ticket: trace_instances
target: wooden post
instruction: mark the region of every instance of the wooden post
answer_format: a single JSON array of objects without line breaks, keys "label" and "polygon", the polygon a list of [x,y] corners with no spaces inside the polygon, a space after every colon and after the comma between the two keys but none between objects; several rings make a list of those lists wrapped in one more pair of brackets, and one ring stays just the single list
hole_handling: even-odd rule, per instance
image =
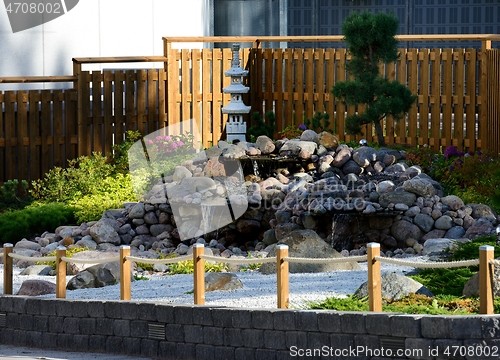
[{"label": "wooden post", "polygon": [[56,298],[66,298],[66,262],[61,258],[66,256],[66,249],[63,245],[56,248]]},{"label": "wooden post", "polygon": [[130,262],[127,258],[130,254],[130,246],[122,245],[120,248],[120,300],[131,300],[131,266]]},{"label": "wooden post", "polygon": [[494,247],[492,246],[484,245],[479,247],[479,257],[480,263],[479,267],[480,287],[479,295],[480,299],[480,314],[493,314],[494,312],[493,298],[492,285],[492,271],[493,265],[490,264],[490,262],[494,257]]},{"label": "wooden post", "polygon": [[375,257],[380,256],[380,244],[376,243],[367,243],[368,269],[368,283],[369,305],[369,310],[376,312],[381,312],[382,310],[381,282],[380,267],[380,262],[374,259]]},{"label": "wooden post", "polygon": [[4,251],[3,255],[4,271],[4,295],[12,295],[13,289],[13,259],[8,255],[13,252],[13,244],[7,243],[3,245]]},{"label": "wooden post", "polygon": [[200,256],[204,254],[204,244],[194,244],[193,247],[194,276],[194,304],[199,305],[205,305],[205,287],[204,260]]},{"label": "wooden post", "polygon": [[278,308],[288,309],[289,305],[289,262],[282,259],[288,257],[288,246],[281,244],[276,246],[277,268],[277,294]]}]

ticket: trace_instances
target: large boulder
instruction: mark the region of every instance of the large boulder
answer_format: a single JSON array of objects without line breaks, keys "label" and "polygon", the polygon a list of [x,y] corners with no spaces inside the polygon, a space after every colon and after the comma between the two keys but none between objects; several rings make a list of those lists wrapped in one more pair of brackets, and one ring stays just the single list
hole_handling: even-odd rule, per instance
[{"label": "large boulder", "polygon": [[209,292],[217,290],[235,290],[243,287],[242,283],[238,278],[236,274],[228,273],[209,273],[205,275],[205,291]]},{"label": "large boulder", "polygon": [[[476,273],[467,281],[464,287],[463,292],[463,296],[470,297],[479,297],[479,273]],[[495,265],[494,268],[492,283],[493,283],[493,297],[500,297],[500,266]],[[496,259],[500,261],[500,258]]]},{"label": "large boulder", "polygon": [[90,234],[93,239],[97,244],[108,243],[115,245],[120,245],[121,241],[120,237],[116,230],[109,224],[105,220],[100,220],[90,228]]},{"label": "large boulder", "polygon": [[[434,297],[431,291],[420,283],[403,275],[394,273],[388,273],[381,276],[382,297],[390,301],[399,300],[409,295],[410,293],[421,294],[425,295],[429,297]],[[354,295],[359,298],[363,298],[368,296],[368,282],[365,282],[357,289]]]},{"label": "large boulder", "polygon": [[[119,283],[120,279],[120,270],[119,263],[118,261],[95,265],[90,267],[76,275],[75,277],[71,278],[67,285],[67,290],[73,290],[87,288],[98,288]],[[131,274],[131,279],[133,280],[132,272]]]},{"label": "large boulder", "polygon": [[56,294],[56,285],[51,282],[43,280],[25,280],[22,284],[19,290],[16,295],[25,296],[36,296],[50,294]]},{"label": "large boulder", "polygon": [[[277,243],[289,246],[289,257],[310,258],[342,258],[343,256],[322,239],[312,230],[296,230]],[[300,263],[289,263],[289,273],[310,273],[343,270],[359,270],[362,268],[355,262],[347,262],[343,263],[320,263],[316,264]],[[272,263],[265,263],[260,268],[260,272],[266,274],[271,274],[276,272],[276,264]],[[276,256],[276,250],[275,247],[268,253],[268,257],[272,257]]]}]

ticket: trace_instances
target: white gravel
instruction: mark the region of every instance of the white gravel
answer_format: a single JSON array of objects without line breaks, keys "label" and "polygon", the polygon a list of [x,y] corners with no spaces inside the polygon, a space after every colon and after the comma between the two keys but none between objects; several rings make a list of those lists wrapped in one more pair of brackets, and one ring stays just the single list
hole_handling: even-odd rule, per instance
[{"label": "white gravel", "polygon": [[[324,300],[329,297],[344,297],[355,292],[358,287],[367,280],[366,262],[360,264],[363,270],[313,273],[290,274],[289,280],[290,308],[305,308],[310,301],[316,302]],[[211,305],[244,308],[277,308],[276,275],[264,275],[258,272],[238,272],[237,275],[243,284],[243,288],[229,291],[217,291],[207,292],[205,296],[205,305]],[[162,302],[176,304],[193,304],[193,275],[160,275],[153,274],[145,276],[149,279],[133,281],[131,287],[131,297],[133,301]],[[101,288],[74,290],[66,290],[66,299],[120,300],[120,288],[118,284]],[[14,267],[13,294],[17,293],[23,281],[30,279],[37,279],[50,281],[55,283],[55,276],[33,276],[19,275],[21,269]],[[415,269],[409,267],[405,267],[381,263],[382,272],[395,272],[404,274]],[[3,265],[0,265],[0,279],[2,279],[0,290],[3,294]],[[411,257],[412,261],[426,261],[425,257]],[[55,298],[54,294],[43,297]],[[67,281],[72,277],[68,276]]]}]

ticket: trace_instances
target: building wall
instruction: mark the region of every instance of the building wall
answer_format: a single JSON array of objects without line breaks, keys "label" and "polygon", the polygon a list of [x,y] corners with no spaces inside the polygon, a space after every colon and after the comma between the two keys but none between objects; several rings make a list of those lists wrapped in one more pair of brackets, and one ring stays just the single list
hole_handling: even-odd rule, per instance
[{"label": "building wall", "polygon": [[[0,6],[0,77],[15,76],[41,76],[72,75],[72,57],[126,56],[142,56],[163,55],[163,36],[205,36],[210,34],[209,0],[81,0],[73,9],[62,16],[47,23],[16,33],[12,32],[5,7]],[[139,68],[161,66],[161,64],[119,64],[120,68],[128,67]],[[86,66],[86,69],[97,69],[113,67],[112,65]],[[40,88],[40,84],[35,84],[31,87]],[[14,89],[9,83],[8,89]]]}]

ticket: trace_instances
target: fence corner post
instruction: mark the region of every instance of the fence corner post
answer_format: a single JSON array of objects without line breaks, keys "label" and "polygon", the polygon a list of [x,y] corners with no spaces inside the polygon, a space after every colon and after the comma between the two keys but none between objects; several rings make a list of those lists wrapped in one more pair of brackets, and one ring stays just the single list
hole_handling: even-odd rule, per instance
[{"label": "fence corner post", "polygon": [[276,246],[276,254],[277,262],[276,266],[277,278],[277,296],[278,308],[288,309],[289,305],[289,262],[284,259],[284,258],[288,257],[288,249],[289,249],[287,245],[280,244]]},{"label": "fence corner post", "polygon": [[204,245],[198,243],[193,245],[193,252],[194,274],[194,305],[205,305],[205,288],[204,259],[201,258],[201,255],[204,255]]},{"label": "fence corner post", "polygon": [[494,257],[494,246],[484,245],[479,247],[479,257],[480,263],[479,267],[480,287],[479,291],[480,305],[480,314],[493,314],[494,312],[493,296],[492,285],[492,267],[490,262]]},{"label": "fence corner post", "polygon": [[131,266],[130,262],[127,258],[130,254],[130,246],[126,245],[122,245],[120,248],[120,300],[131,300]]},{"label": "fence corner post", "polygon": [[58,246],[56,250],[56,298],[66,298],[66,275],[67,271],[66,266],[66,262],[62,258],[66,256],[66,247],[62,246]]},{"label": "fence corner post", "polygon": [[368,283],[369,305],[369,310],[375,312],[381,312],[382,310],[381,280],[380,269],[380,262],[375,259],[376,257],[380,256],[380,243],[367,243],[367,252],[368,260],[367,258],[368,270]]},{"label": "fence corner post", "polygon": [[13,259],[9,254],[13,252],[13,244],[9,243],[5,243],[3,247],[4,251],[3,253],[4,269],[4,295],[12,295],[13,289]]}]

